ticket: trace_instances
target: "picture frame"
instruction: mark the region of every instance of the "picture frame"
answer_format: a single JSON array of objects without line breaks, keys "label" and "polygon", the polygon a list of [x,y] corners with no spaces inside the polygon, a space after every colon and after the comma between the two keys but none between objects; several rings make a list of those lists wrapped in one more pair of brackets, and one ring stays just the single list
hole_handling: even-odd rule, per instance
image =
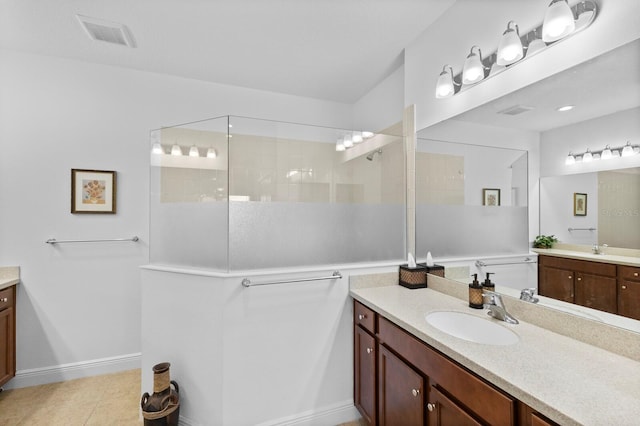
[{"label": "picture frame", "polygon": [[490,188],[483,188],[483,206],[500,206],[500,189]]},{"label": "picture frame", "polygon": [[76,214],[116,214],[116,194],[117,184],[115,171],[76,169],[71,169],[71,213]]},{"label": "picture frame", "polygon": [[574,216],[587,216],[587,193],[574,193],[573,198],[573,204]]}]

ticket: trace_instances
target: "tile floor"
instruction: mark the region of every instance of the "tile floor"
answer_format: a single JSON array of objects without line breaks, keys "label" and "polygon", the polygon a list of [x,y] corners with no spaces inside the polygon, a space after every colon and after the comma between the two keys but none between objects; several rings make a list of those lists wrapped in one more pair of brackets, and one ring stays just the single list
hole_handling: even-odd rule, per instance
[{"label": "tile floor", "polygon": [[123,372],[31,387],[0,392],[0,426],[26,425],[33,426],[45,425],[50,426],[99,425],[139,426],[143,424],[139,414],[139,406],[141,397],[140,370],[136,369]]},{"label": "tile floor", "polygon": [[[27,426],[73,426],[77,425],[116,426],[139,426],[144,424],[139,415],[140,401],[141,397],[140,370],[136,369],[123,372],[31,387],[0,392],[0,426],[22,425]],[[364,421],[354,421],[339,426],[365,426]]]}]

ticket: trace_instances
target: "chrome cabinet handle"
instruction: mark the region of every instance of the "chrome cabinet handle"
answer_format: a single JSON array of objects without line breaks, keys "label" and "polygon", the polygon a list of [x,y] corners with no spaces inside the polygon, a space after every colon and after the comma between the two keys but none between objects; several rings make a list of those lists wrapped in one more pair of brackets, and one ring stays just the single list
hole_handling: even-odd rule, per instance
[{"label": "chrome cabinet handle", "polygon": [[435,404],[429,403],[428,402],[427,407],[428,411],[432,412],[434,410],[435,406]]},{"label": "chrome cabinet handle", "polygon": [[420,394],[420,390],[418,389],[412,389],[412,394],[415,398],[416,397]]},{"label": "chrome cabinet handle", "polygon": [[366,315],[364,314],[359,314],[358,317],[359,320],[362,320],[366,318]]},{"label": "chrome cabinet handle", "polygon": [[373,349],[371,348],[366,348],[366,352],[369,354],[371,354],[373,351]]}]

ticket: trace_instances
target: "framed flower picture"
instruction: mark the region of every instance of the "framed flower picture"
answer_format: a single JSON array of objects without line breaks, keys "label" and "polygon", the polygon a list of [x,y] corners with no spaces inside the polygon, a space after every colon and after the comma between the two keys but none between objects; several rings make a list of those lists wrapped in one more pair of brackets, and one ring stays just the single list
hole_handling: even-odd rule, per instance
[{"label": "framed flower picture", "polygon": [[500,206],[500,189],[496,189],[484,188],[483,191],[483,206]]},{"label": "framed flower picture", "polygon": [[583,193],[574,193],[574,216],[587,216],[587,194]]},{"label": "framed flower picture", "polygon": [[71,169],[71,213],[89,213],[116,214],[116,171],[111,171]]}]

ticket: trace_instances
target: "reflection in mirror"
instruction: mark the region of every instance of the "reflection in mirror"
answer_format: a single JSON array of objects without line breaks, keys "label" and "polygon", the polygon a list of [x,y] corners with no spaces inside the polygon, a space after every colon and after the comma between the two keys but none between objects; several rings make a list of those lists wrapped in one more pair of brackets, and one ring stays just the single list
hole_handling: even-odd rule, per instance
[{"label": "reflection in mirror", "polygon": [[[624,251],[637,246],[640,237],[631,225],[640,223],[638,208],[640,190],[636,187],[640,155],[581,163],[568,166],[564,164],[568,153],[602,149],[609,143],[612,147],[640,141],[640,40],[635,40],[581,64],[419,132],[419,136],[442,140],[462,140],[459,136],[461,132],[475,136],[467,142],[496,146],[523,146],[534,137],[536,147],[529,152],[529,181],[532,189],[538,181],[540,185],[540,223],[530,223],[529,239],[538,234],[555,234],[561,240],[590,253],[592,243],[607,244],[611,253],[618,247]],[[426,223],[420,213],[421,205],[417,193],[416,226],[418,256],[423,256],[427,250],[432,251],[436,263],[446,265],[446,277],[468,282],[468,273],[494,272],[497,290],[518,297],[522,288],[537,285],[537,263],[525,263],[522,255],[494,256],[495,248],[489,246],[494,236],[483,234],[487,229],[483,215],[459,216],[431,215]],[[604,322],[638,332],[640,328],[640,321],[590,309],[588,315],[595,315]],[[587,216],[573,216],[573,192],[587,193]],[[589,310],[577,305],[541,298],[558,309],[568,312]],[[479,127],[512,136],[500,140],[492,139],[481,132],[471,132]],[[588,172],[591,180],[586,188],[568,185],[569,179],[581,180],[580,175]],[[475,179],[490,177],[493,171],[490,166],[483,168]],[[530,214],[535,218],[538,193],[532,194]],[[438,232],[455,233],[455,239],[436,240]],[[466,253],[467,259],[445,258],[457,251]],[[558,106],[575,105],[569,112],[559,113]],[[549,201],[553,193],[565,187],[557,200]],[[596,228],[596,231],[567,231],[571,228]],[[630,254],[631,264],[639,262],[637,254]],[[621,183],[617,180],[620,176],[634,183]],[[481,201],[476,199],[476,205],[468,208],[482,208]],[[515,232],[527,233],[527,221],[522,229]],[[416,174],[422,172],[416,159]],[[491,266],[477,266],[478,260]],[[604,193],[607,187],[615,189],[610,193]],[[421,184],[417,175],[416,192]],[[470,180],[469,171],[465,170],[466,180]],[[464,227],[465,232],[457,233],[459,227]],[[482,164],[475,157],[472,164]],[[534,252],[530,258],[535,261],[537,256]],[[625,232],[617,232],[621,227]]]},{"label": "reflection in mirror", "polygon": [[[501,254],[528,253],[527,208],[527,151],[448,142],[421,138],[417,140],[416,165],[416,252],[420,258],[430,251],[441,257],[460,257],[475,256],[482,252],[483,256]],[[445,222],[454,226],[442,226]]]},{"label": "reflection in mirror", "polygon": [[[561,243],[584,245],[594,244],[633,249],[640,249],[640,167],[624,169],[603,171],[570,175],[544,177],[540,179],[540,233],[546,235],[555,235]],[[585,216],[575,216],[572,207],[574,193],[586,193],[588,202]]]}]

